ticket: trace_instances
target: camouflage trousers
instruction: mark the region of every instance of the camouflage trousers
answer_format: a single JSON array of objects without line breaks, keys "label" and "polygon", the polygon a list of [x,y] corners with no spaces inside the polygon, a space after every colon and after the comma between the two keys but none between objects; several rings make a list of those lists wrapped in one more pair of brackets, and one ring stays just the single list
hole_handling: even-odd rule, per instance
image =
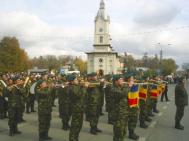
[{"label": "camouflage trousers", "polygon": [[47,114],[42,113],[38,113],[39,127],[39,133],[49,132],[48,131],[50,127],[51,115],[51,113],[45,113]]},{"label": "camouflage trousers", "polygon": [[96,128],[98,123],[99,117],[99,107],[96,105],[92,105],[94,106],[90,106],[90,109],[88,117],[89,116],[90,127],[92,128]]},{"label": "camouflage trousers", "polygon": [[138,118],[139,108],[137,107],[132,107],[134,108],[129,108],[128,121],[128,130],[130,131],[134,131],[137,125]]},{"label": "camouflage trousers", "polygon": [[141,100],[140,103],[140,107],[139,120],[142,122],[144,122],[148,116],[147,113],[147,107],[146,102]]},{"label": "camouflage trousers", "polygon": [[8,123],[10,130],[14,130],[15,127],[16,129],[19,119],[19,114],[20,108],[16,107],[9,107],[8,111],[8,115],[9,119]]},{"label": "camouflage trousers", "polygon": [[113,137],[113,141],[124,141],[126,133],[127,133],[128,116],[126,115],[127,116],[123,115],[125,116],[118,116],[115,121],[114,123],[113,130],[113,135],[114,133]]},{"label": "camouflage trousers", "polygon": [[71,112],[70,108],[68,104],[59,104],[59,113],[60,117],[62,120],[63,127],[64,126],[68,126],[69,120],[70,120]]},{"label": "camouflage trousers", "polygon": [[83,124],[83,112],[73,112],[72,114],[72,118],[70,131],[69,136],[69,141],[78,141],[79,135],[80,132]]},{"label": "camouflage trousers", "polygon": [[180,122],[182,119],[184,115],[184,110],[185,106],[177,106],[176,109],[175,120],[177,123],[181,123]]}]

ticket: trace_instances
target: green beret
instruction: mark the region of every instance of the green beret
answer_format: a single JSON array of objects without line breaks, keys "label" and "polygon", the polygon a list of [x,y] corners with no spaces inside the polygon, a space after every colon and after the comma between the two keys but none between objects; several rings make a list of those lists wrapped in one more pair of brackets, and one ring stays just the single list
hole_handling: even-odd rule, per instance
[{"label": "green beret", "polygon": [[40,80],[42,79],[38,80],[36,85],[38,86],[42,84],[44,81],[45,80]]},{"label": "green beret", "polygon": [[121,75],[117,74],[115,75],[113,75],[112,80],[114,81],[118,81],[121,77],[122,79]]},{"label": "green beret", "polygon": [[68,75],[67,77],[67,81],[74,81],[76,79],[76,75],[75,75],[71,74],[73,75]]},{"label": "green beret", "polygon": [[133,73],[126,73],[124,76],[124,77],[127,81],[130,77],[134,76]]}]

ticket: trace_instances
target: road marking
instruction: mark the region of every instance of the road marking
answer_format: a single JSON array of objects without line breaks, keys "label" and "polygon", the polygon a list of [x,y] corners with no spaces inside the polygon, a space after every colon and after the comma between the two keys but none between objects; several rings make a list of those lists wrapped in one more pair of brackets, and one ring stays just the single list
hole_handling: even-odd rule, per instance
[{"label": "road marking", "polygon": [[159,117],[163,115],[163,113],[161,111],[158,115]]},{"label": "road marking", "polygon": [[140,141],[145,141],[147,139],[145,137],[141,137],[137,140]]},{"label": "road marking", "polygon": [[154,128],[157,123],[157,121],[153,121],[150,125],[149,127],[152,128]]},{"label": "road marking", "polygon": [[163,109],[167,109],[167,106],[163,106]]}]

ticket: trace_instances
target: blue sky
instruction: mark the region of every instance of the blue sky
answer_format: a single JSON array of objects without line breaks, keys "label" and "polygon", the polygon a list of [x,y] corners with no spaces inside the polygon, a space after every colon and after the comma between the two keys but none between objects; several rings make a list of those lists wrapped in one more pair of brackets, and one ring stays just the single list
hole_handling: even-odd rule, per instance
[{"label": "blue sky", "polygon": [[[84,52],[93,51],[94,16],[95,17],[99,7],[100,0],[0,0],[1,9],[0,10],[0,39],[4,36],[16,36],[20,41],[22,47],[26,49],[30,57],[49,54],[58,55],[70,54],[73,55],[78,55],[86,57]],[[106,4],[106,10],[111,19],[111,25],[110,27],[112,39],[112,43],[115,50],[121,53],[124,52],[128,52],[138,58],[142,56],[146,51],[150,55],[158,54],[159,50],[163,48],[165,58],[171,57],[175,59],[178,64],[182,64],[184,62],[189,62],[189,43],[188,39],[189,31],[189,0],[104,0]],[[173,44],[170,46],[167,44]],[[161,43],[160,45],[156,43]]]}]

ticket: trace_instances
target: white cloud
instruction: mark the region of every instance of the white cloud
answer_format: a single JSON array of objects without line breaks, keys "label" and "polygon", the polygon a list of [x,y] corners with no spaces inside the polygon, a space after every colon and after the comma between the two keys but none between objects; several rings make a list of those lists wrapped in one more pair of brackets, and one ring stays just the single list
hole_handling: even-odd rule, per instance
[{"label": "white cloud", "polygon": [[[84,52],[92,51],[93,49],[94,17],[99,7],[99,0],[94,1],[84,0],[74,1],[76,0],[56,0],[56,4],[53,0],[42,1],[37,5],[29,3],[23,0],[21,0],[18,4],[15,9],[11,7],[14,10],[0,10],[0,36],[16,36],[20,41],[22,47],[25,48],[28,53],[31,57],[49,54],[59,55],[66,54],[86,56]],[[137,57],[142,56],[145,51],[152,55],[159,53],[160,48],[162,47],[165,56],[170,56],[176,59],[179,64],[189,60],[188,35],[189,33],[188,28],[176,30],[176,27],[180,27],[184,25],[188,25],[189,23],[188,19],[185,20],[188,14],[189,8],[184,4],[185,0],[141,0],[109,0],[106,7],[111,18],[111,29],[112,43],[116,51],[121,52],[128,52]],[[161,47],[156,45],[161,42]],[[173,46],[166,46],[170,43]],[[2,4],[1,0],[0,0],[0,4]],[[31,8],[29,4],[32,4]]]}]

